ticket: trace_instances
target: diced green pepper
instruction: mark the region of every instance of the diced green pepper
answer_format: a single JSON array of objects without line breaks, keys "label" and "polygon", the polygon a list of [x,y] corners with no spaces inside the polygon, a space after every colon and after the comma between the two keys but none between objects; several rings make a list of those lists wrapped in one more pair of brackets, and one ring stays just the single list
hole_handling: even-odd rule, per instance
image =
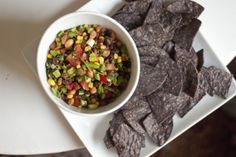
[{"label": "diced green pepper", "polygon": [[77,33],[75,32],[69,32],[68,35],[70,38],[76,37],[77,35]]},{"label": "diced green pepper", "polygon": [[55,39],[57,47],[60,48],[61,48],[62,44],[60,39],[58,38]]},{"label": "diced green pepper", "polygon": [[104,93],[104,90],[102,85],[101,83],[98,87],[98,94],[100,94],[100,95]]},{"label": "diced green pepper", "polygon": [[104,72],[105,70],[105,64],[101,64],[99,68],[100,73],[101,72]]},{"label": "diced green pepper", "polygon": [[56,56],[60,54],[60,51],[58,50],[50,50],[50,54],[55,57]]},{"label": "diced green pepper", "polygon": [[100,74],[99,73],[95,73],[94,77],[95,77],[96,80],[100,80]]},{"label": "diced green pepper", "polygon": [[64,34],[64,31],[61,31],[56,35],[61,38]]},{"label": "diced green pepper", "polygon": [[97,60],[97,58],[95,54],[93,53],[92,52],[89,56],[89,61],[92,62],[98,61]]},{"label": "diced green pepper", "polygon": [[79,95],[84,95],[84,90],[80,89],[79,91]]},{"label": "diced green pepper", "polygon": [[87,68],[98,69],[99,69],[100,66],[97,64],[90,63],[88,62],[84,62],[87,67]]},{"label": "diced green pepper", "polygon": [[63,86],[60,88],[60,89],[63,94],[65,94],[67,92],[67,88]]},{"label": "diced green pepper", "polygon": [[75,73],[76,71],[77,70],[73,67],[72,67],[66,72],[70,75],[71,75]]},{"label": "diced green pepper", "polygon": [[56,78],[59,78],[61,75],[60,71],[58,69],[54,71],[53,74]]},{"label": "diced green pepper", "polygon": [[74,27],[69,31],[74,32],[78,31],[77,30],[77,29],[78,28]]},{"label": "diced green pepper", "polygon": [[59,94],[58,90],[52,87],[51,90],[51,91],[53,94],[54,95],[58,97],[59,95]]}]

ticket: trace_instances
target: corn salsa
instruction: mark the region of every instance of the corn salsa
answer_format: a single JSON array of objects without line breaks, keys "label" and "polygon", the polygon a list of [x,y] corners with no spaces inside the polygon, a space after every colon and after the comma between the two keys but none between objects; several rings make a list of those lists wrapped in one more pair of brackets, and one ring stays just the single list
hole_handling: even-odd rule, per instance
[{"label": "corn salsa", "polygon": [[92,25],[84,24],[73,28],[59,32],[55,39],[49,47],[49,50],[47,55],[46,68],[48,83],[50,85],[51,91],[54,95],[60,98],[68,104],[80,108],[95,109],[101,106],[107,105],[120,95],[127,85],[130,77],[130,69],[131,65],[127,50],[126,45],[118,39],[114,31],[95,24]]}]

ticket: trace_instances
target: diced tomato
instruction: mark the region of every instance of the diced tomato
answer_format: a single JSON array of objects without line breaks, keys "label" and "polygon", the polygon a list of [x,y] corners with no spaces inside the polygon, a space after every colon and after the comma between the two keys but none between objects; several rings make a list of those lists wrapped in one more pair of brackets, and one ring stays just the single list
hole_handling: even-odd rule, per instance
[{"label": "diced tomato", "polygon": [[72,54],[68,55],[66,59],[72,66],[76,67],[79,63],[79,61],[72,57],[74,56],[70,55]]},{"label": "diced tomato", "polygon": [[89,91],[89,89],[88,85],[85,81],[81,81],[80,84],[83,89],[87,91]]},{"label": "diced tomato", "polygon": [[66,50],[67,49],[62,48],[64,49],[60,49],[60,53],[63,54],[65,54]]},{"label": "diced tomato", "polygon": [[53,41],[50,46],[50,49],[53,50],[56,48],[56,44],[55,41]]},{"label": "diced tomato", "polygon": [[79,84],[75,82],[74,83],[74,89],[77,90],[81,88]]},{"label": "diced tomato", "polygon": [[107,77],[104,75],[100,75],[100,82],[103,82],[101,83],[107,84],[108,82]]},{"label": "diced tomato", "polygon": [[80,45],[76,45],[74,49],[76,53],[77,58],[80,59],[82,57],[83,51]]},{"label": "diced tomato", "polygon": [[66,88],[69,90],[73,90],[74,88],[74,83],[72,82],[67,84],[66,83]]},{"label": "diced tomato", "polygon": [[74,99],[74,105],[76,106],[80,106],[80,99],[77,95]]}]

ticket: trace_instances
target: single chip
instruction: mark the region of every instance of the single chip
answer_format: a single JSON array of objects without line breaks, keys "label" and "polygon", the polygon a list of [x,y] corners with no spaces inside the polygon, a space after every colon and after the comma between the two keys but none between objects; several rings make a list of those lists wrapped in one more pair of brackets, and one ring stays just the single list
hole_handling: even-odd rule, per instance
[{"label": "single chip", "polygon": [[150,45],[154,45],[156,44],[160,47],[161,47],[168,41],[172,39],[174,34],[172,32],[170,33],[166,33],[163,29],[159,23],[155,23],[157,24],[144,25],[133,30],[129,31],[129,32],[131,36],[134,40],[138,48],[139,47]]},{"label": "single chip", "polygon": [[114,147],[114,144],[112,140],[112,136],[110,134],[109,128],[106,132],[106,133],[103,140],[108,150],[109,149],[111,148]]},{"label": "single chip", "polygon": [[159,90],[148,96],[147,95],[147,100],[155,116],[158,123],[161,123],[167,119],[171,117],[175,114],[179,107],[179,103],[178,105],[177,100],[178,97],[168,93],[167,92],[163,92],[163,90],[159,89],[161,90]]},{"label": "single chip", "polygon": [[210,72],[210,83],[209,83],[211,87],[211,88],[213,91],[212,93],[222,98],[226,99],[231,83],[232,79],[232,75],[231,74],[220,69],[213,66],[211,66],[208,68]]},{"label": "single chip", "polygon": [[209,69],[203,66],[201,69],[200,73],[199,71],[199,77],[198,75],[199,79],[199,86],[206,92],[211,96],[213,96],[214,92],[213,94],[213,90],[210,84],[211,80],[210,80],[211,78],[210,77],[211,75]]},{"label": "single chip", "polygon": [[190,59],[185,56],[187,55],[183,55],[176,57],[177,62],[180,67],[181,67],[182,73],[184,77],[183,78],[183,91],[185,92],[192,97],[194,97],[194,96],[199,84],[198,79],[198,72],[195,66]]},{"label": "single chip", "polygon": [[138,102],[137,100],[138,105],[134,105],[138,107],[135,107],[129,110],[125,110],[124,109],[123,114],[125,118],[132,128],[140,134],[144,136],[145,132],[145,131],[139,123],[139,121],[143,118],[148,114],[152,111],[151,110],[148,103],[144,101],[140,100]]},{"label": "single chip", "polygon": [[191,23],[190,24],[177,29],[175,32],[173,39],[173,41],[183,49],[188,50],[186,51],[190,51],[190,50],[192,46],[193,40],[200,27],[201,23],[202,22],[197,19],[193,19]]},{"label": "single chip", "polygon": [[156,68],[160,69],[159,71],[168,73],[167,74],[167,78],[164,84],[163,85],[163,90],[174,95],[178,96],[182,90],[183,84],[183,80],[181,70],[176,62],[174,62],[171,58],[163,57],[162,59],[161,57],[156,65]]},{"label": "single chip", "polygon": [[184,117],[199,101],[205,96],[205,91],[201,88],[199,87],[196,92],[194,97],[192,98],[186,94],[185,93],[181,94],[180,98],[179,96],[179,101],[182,101],[182,104],[177,112],[180,117]]},{"label": "single chip", "polygon": [[138,105],[138,101],[141,99],[139,98],[135,95],[133,95],[127,103],[123,106],[122,106],[121,110],[128,110],[133,108],[138,107],[139,103]]},{"label": "single chip", "polygon": [[165,50],[164,50],[159,47],[157,46],[159,45],[149,45],[151,46],[147,46],[139,47],[138,49],[140,57],[141,56],[146,56],[159,57],[168,56],[168,55]]},{"label": "single chip", "polygon": [[118,22],[128,30],[128,31],[138,27],[142,25],[143,21],[143,19],[140,15],[128,13],[118,13],[120,14],[116,14],[111,17],[116,20]]},{"label": "single chip", "polygon": [[141,59],[140,60],[142,64],[146,64],[152,66],[154,66],[154,68],[157,63],[159,59],[158,57],[147,56],[143,56],[139,58]]},{"label": "single chip", "polygon": [[143,17],[145,17],[148,10],[151,4],[152,0],[137,0],[139,1],[135,1],[129,2],[125,4],[121,7],[122,8],[118,10],[117,13],[131,13],[141,15]]},{"label": "single chip", "polygon": [[[193,63],[196,68],[198,64],[198,57],[194,49],[192,47],[190,51],[185,51],[187,50],[182,49],[177,45],[175,45],[175,56],[174,58],[177,62],[182,58],[186,59],[185,62],[189,60]],[[184,62],[183,64],[185,64]]]},{"label": "single chip", "polygon": [[153,2],[149,10],[145,20],[144,23],[147,24],[152,24],[159,23],[165,32],[167,32],[174,31],[180,23],[182,18],[181,15],[177,14],[174,14],[168,11],[163,8],[163,2],[161,0],[157,0]]},{"label": "single chip", "polygon": [[198,60],[197,58],[198,63],[197,65],[197,69],[200,73],[202,66],[203,68],[204,60],[204,50],[202,49],[198,51],[197,54],[197,56]]},{"label": "single chip", "polygon": [[141,64],[140,78],[139,81],[138,86],[135,92],[139,97],[145,96],[149,95],[161,87],[165,81],[167,77],[166,72],[161,69],[150,66],[145,64]]},{"label": "single chip", "polygon": [[183,14],[182,13],[191,15],[192,18],[196,18],[203,12],[204,8],[199,4],[193,1],[187,0],[178,0],[180,1],[176,1],[168,6],[166,9],[171,12],[177,14],[175,13],[179,14]]},{"label": "single chip", "polygon": [[140,154],[141,149],[143,141],[145,138],[144,137],[140,135],[129,127],[129,126],[124,123],[123,123],[119,125],[116,131],[116,132],[113,137],[113,141],[117,150],[119,156],[122,157],[138,157]]},{"label": "single chip", "polygon": [[113,119],[108,123],[110,123],[110,127],[109,132],[110,130],[110,135],[113,136],[117,129],[118,129],[119,125],[125,122],[126,121],[122,113],[120,112],[119,111],[116,115],[115,113]]},{"label": "single chip", "polygon": [[162,123],[158,123],[158,122],[155,118],[155,117],[152,113],[148,115],[143,122],[143,124],[147,132],[147,133],[154,143],[158,145],[159,146],[163,145],[168,139],[170,137],[173,127],[173,122],[172,117],[168,119]]}]

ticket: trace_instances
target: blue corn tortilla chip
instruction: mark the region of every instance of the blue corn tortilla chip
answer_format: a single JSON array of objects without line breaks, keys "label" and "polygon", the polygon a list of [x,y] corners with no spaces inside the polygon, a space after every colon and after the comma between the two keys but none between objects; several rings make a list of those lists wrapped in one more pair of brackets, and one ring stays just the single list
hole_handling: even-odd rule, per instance
[{"label": "blue corn tortilla chip", "polygon": [[173,39],[174,42],[183,49],[188,50],[186,51],[190,51],[190,50],[192,46],[193,40],[199,29],[201,25],[201,21],[197,20],[198,19],[193,19],[191,23],[190,24],[177,29],[175,32]]},{"label": "blue corn tortilla chip", "polygon": [[137,88],[135,92],[136,95],[140,97],[149,95],[161,87],[167,78],[166,72],[161,69],[144,64],[141,64],[140,78],[139,81]]},{"label": "blue corn tortilla chip", "polygon": [[204,63],[204,50],[202,49],[198,51],[197,54],[197,59],[198,57],[197,62],[198,60],[197,65],[197,70],[200,71],[201,71],[202,68]]},{"label": "blue corn tortilla chip", "polygon": [[168,139],[170,137],[173,127],[173,122],[172,117],[169,118],[165,121],[161,123],[158,123],[158,122],[153,114],[152,113],[148,115],[143,122],[143,124],[146,130],[148,135],[152,140],[153,142],[159,146],[163,145]]},{"label": "blue corn tortilla chip", "polygon": [[122,157],[136,157],[140,155],[140,151],[141,151],[142,144],[145,139],[144,137],[140,135],[127,125],[128,124],[123,123],[119,125],[112,139],[115,146],[117,150],[119,156]]},{"label": "blue corn tortilla chip", "polygon": [[128,29],[128,31],[138,27],[139,26],[141,26],[143,22],[143,18],[140,15],[128,13],[118,13],[120,14],[116,14],[111,17],[116,20],[118,22],[123,26],[124,26],[127,31]]},{"label": "blue corn tortilla chip", "polygon": [[193,1],[187,0],[178,0],[173,3],[169,4],[166,9],[171,12],[177,14],[187,14],[191,16],[193,18],[197,18],[204,10],[204,8],[199,4]]},{"label": "blue corn tortilla chip", "polygon": [[175,114],[179,107],[179,105],[177,102],[178,97],[166,92],[161,91],[163,90],[158,90],[152,94],[148,96],[147,95],[147,100],[151,108],[153,113],[155,116],[158,123],[161,123],[171,117]]},{"label": "blue corn tortilla chip", "polygon": [[165,50],[160,48],[160,47],[157,46],[159,45],[150,45],[146,46],[138,47],[139,54],[140,56],[144,56],[159,57],[167,57],[168,55],[168,54]]},{"label": "blue corn tortilla chip", "polygon": [[141,26],[133,30],[129,31],[129,32],[131,36],[134,40],[138,48],[139,47],[151,45],[155,45],[156,44],[160,47],[161,47],[168,41],[172,39],[174,34],[172,32],[170,33],[166,33],[163,29],[159,23],[155,23],[157,24],[149,24]]},{"label": "blue corn tortilla chip", "polygon": [[142,56],[141,55],[140,60],[142,64],[146,64],[152,66],[154,66],[154,68],[157,63],[159,59],[158,57],[146,56]]},{"label": "blue corn tortilla chip", "polygon": [[183,84],[183,77],[182,72],[178,64],[170,58],[166,57],[163,57],[162,59],[161,57],[156,65],[156,68],[160,69],[159,71],[165,72],[167,74],[167,78],[163,85],[163,90],[174,95],[178,96],[182,90]]},{"label": "blue corn tortilla chip", "polygon": [[140,134],[144,136],[145,132],[145,131],[139,123],[139,121],[151,112],[151,110],[148,103],[144,101],[140,100],[138,102],[137,100],[138,105],[134,105],[137,106],[133,108],[128,110],[123,110],[123,115],[130,126],[136,131]]}]

